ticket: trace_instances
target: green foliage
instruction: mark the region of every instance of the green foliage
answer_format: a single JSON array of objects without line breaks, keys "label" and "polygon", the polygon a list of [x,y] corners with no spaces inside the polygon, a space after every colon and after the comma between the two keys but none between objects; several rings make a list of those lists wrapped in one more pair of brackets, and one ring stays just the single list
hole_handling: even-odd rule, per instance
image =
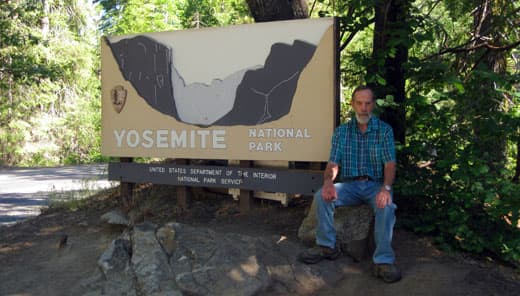
[{"label": "green foliage", "polygon": [[[0,108],[0,163],[22,165],[52,165],[65,163],[67,158],[75,163],[89,161],[94,153],[100,149],[98,141],[92,136],[96,127],[100,125],[100,119],[91,115],[99,112],[99,103],[99,81],[96,75],[98,65],[96,47],[97,37],[94,12],[89,1],[85,0],[60,1],[56,0],[38,1],[10,1],[0,7],[1,44],[0,59],[3,65],[0,69],[0,95],[2,108]],[[71,137],[71,131],[81,131],[76,133]]]},{"label": "green foliage", "polygon": [[[410,49],[411,57],[407,65],[409,97],[407,101],[407,142],[400,152],[403,160],[398,179],[397,190],[400,196],[399,204],[403,214],[402,224],[419,232],[434,235],[441,246],[461,249],[475,253],[488,254],[513,262],[520,262],[520,201],[518,197],[520,185],[512,182],[520,125],[517,111],[520,104],[518,93],[519,72],[515,67],[508,67],[506,71],[497,71],[496,65],[503,59],[491,59],[488,51],[466,50],[468,34],[473,28],[471,12],[476,8],[471,3],[447,1],[434,6],[423,6],[430,14],[418,9],[414,11],[419,17],[413,38],[414,46]],[[509,31],[501,29],[498,21],[488,30]],[[511,34],[508,38],[519,39],[519,35]],[[460,50],[447,51],[448,47]]]},{"label": "green foliage", "polygon": [[139,0],[101,0],[93,2],[98,2],[103,9],[103,12],[100,25],[101,30],[107,35],[118,35],[130,33],[136,33],[171,30],[180,28],[181,24],[176,12],[176,8],[174,1],[164,0],[149,0],[145,1]]},{"label": "green foliage", "polygon": [[[406,152],[412,156],[409,164],[401,169],[397,189],[401,195],[398,202],[404,213],[400,222],[420,233],[434,234],[440,243],[476,253],[491,253],[506,260],[515,261],[520,260],[520,231],[518,227],[520,203],[517,196],[520,185],[512,183],[506,176],[498,176],[490,173],[490,168],[476,156],[481,153],[475,150],[471,143],[455,145],[456,137],[440,141],[434,151],[422,141],[413,141]],[[437,156],[431,156],[435,152]]]},{"label": "green foliage", "polygon": [[374,0],[352,1],[341,1],[319,0],[311,2],[310,13],[310,17],[337,17],[339,22],[340,38],[339,43],[342,48],[340,62],[340,79],[342,87],[341,92],[342,99],[341,108],[341,121],[343,122],[347,119],[350,108],[350,101],[351,93],[355,87],[364,81],[367,68],[371,60],[371,55],[374,15],[373,8]]},{"label": "green foliage", "polygon": [[100,25],[101,31],[107,35],[118,35],[131,33],[156,32],[192,28],[210,27],[251,22],[251,18],[244,1],[238,0],[181,0],[177,1],[163,0],[94,0],[103,8],[103,12]]},{"label": "green foliage", "polygon": [[220,26],[232,24],[239,24],[252,21],[244,1],[233,0],[229,1],[215,0],[207,0],[203,1],[197,0],[183,0],[179,1],[176,1],[176,6],[179,12],[179,16],[183,28],[195,28]]}]

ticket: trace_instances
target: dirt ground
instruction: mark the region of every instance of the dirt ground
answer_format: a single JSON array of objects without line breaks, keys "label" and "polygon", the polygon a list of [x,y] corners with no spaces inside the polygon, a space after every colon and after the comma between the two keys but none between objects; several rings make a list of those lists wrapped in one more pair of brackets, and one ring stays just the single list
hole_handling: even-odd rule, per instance
[{"label": "dirt ground", "polygon": [[[89,198],[79,209],[57,208],[47,209],[39,216],[8,227],[0,227],[0,295],[82,295],[85,291],[84,285],[96,272],[98,258],[112,240],[122,232],[123,228],[102,223],[99,216],[113,209],[119,208],[119,198],[116,190],[110,190]],[[462,253],[448,254],[437,249],[428,238],[417,236],[403,229],[395,229],[394,246],[397,257],[397,263],[402,270],[403,280],[394,284],[386,284],[372,277],[370,273],[370,262],[355,262],[345,257],[338,259],[345,263],[342,280],[333,286],[324,285],[318,289],[308,293],[314,295],[506,295],[520,295],[520,270],[503,265],[488,258],[478,258]],[[208,227],[217,231],[232,232],[254,236],[271,235],[280,235],[296,241],[298,228],[310,204],[310,197],[293,199],[287,208],[276,202],[256,199],[254,210],[246,214],[239,211],[238,202],[220,193],[197,190],[191,198],[188,210],[180,211],[176,206],[175,189],[165,186],[141,186],[137,195],[136,211],[132,214],[136,222],[149,221],[159,224],[175,221],[192,225]]]}]

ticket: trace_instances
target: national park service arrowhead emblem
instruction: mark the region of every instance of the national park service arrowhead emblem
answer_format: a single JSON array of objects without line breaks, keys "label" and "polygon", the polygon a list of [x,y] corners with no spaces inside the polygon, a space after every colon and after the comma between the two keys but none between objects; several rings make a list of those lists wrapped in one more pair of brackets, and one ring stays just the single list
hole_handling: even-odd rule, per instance
[{"label": "national park service arrowhead emblem", "polygon": [[116,85],[111,91],[111,97],[112,105],[114,109],[117,113],[120,113],[123,109],[126,102],[127,96],[127,91],[123,86],[119,85]]}]

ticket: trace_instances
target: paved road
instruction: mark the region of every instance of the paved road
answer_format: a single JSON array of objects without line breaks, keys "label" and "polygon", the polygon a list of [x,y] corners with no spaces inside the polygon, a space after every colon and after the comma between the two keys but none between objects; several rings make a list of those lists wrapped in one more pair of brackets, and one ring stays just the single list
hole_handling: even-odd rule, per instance
[{"label": "paved road", "polygon": [[81,198],[81,193],[87,191],[92,193],[101,189],[110,187],[116,184],[107,180],[107,164],[97,164],[95,165],[71,166],[48,168],[0,168],[0,226],[11,224],[29,217],[39,215],[41,207],[46,207],[52,198]]}]

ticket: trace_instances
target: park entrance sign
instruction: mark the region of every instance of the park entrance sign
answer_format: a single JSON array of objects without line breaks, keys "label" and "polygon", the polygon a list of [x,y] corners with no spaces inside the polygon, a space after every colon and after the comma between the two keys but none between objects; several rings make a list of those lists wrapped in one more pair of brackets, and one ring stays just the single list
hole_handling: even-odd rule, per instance
[{"label": "park entrance sign", "polygon": [[335,121],[335,57],[334,18],[324,18],[241,25],[227,27],[107,37],[102,40],[102,151],[104,155],[130,157],[163,157],[213,159],[282,160],[291,161],[327,161]]},{"label": "park entrance sign", "polygon": [[101,43],[102,71],[102,154],[116,157],[153,157],[183,159],[322,162],[328,159],[331,135],[338,120],[338,44],[335,18],[321,18],[261,23],[223,27],[105,37]]}]

